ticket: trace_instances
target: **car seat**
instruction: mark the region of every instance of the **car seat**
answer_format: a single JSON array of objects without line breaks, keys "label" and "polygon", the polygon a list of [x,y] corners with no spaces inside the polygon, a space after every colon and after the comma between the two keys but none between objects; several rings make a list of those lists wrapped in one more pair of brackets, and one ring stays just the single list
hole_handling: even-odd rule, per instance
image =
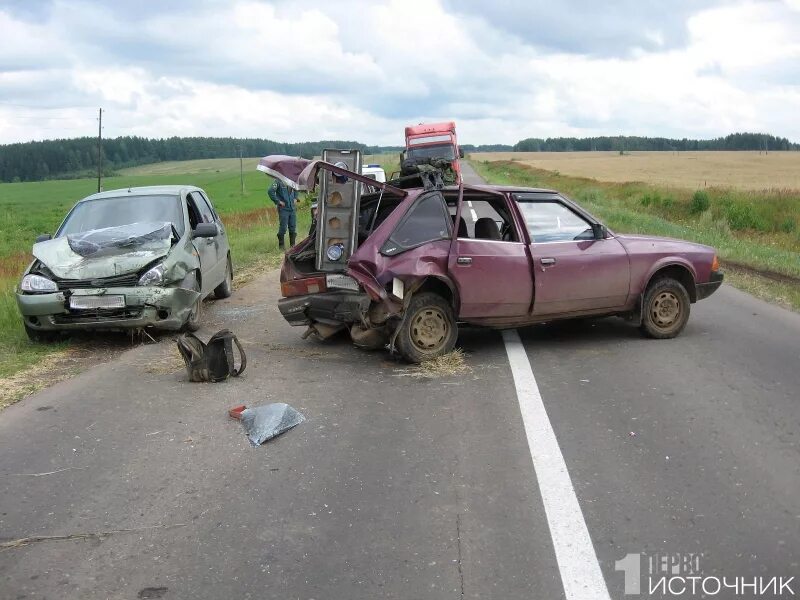
[{"label": "car seat", "polygon": [[477,220],[475,224],[475,239],[497,240],[501,240],[501,234],[495,221],[489,217],[482,217]]}]

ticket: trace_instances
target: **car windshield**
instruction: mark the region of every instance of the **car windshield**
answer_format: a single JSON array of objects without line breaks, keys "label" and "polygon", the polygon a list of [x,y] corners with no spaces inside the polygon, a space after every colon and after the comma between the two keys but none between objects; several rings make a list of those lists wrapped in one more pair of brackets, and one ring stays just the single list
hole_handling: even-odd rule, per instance
[{"label": "car windshield", "polygon": [[142,222],[171,222],[181,237],[184,232],[184,220],[180,197],[176,195],[130,195],[124,196],[98,199],[85,201],[77,205],[71,212],[58,233],[58,237],[97,229],[127,225]]},{"label": "car windshield", "polygon": [[406,151],[406,158],[410,159],[427,158],[440,158],[448,160],[455,160],[456,156],[453,144],[438,144],[428,146],[411,148]]}]

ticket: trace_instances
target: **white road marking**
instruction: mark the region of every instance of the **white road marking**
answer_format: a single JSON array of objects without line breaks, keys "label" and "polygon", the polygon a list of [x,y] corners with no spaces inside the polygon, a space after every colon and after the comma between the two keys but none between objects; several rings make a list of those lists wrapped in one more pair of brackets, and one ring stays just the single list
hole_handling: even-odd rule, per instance
[{"label": "white road marking", "polygon": [[611,600],[562,454],[547,414],[529,361],[517,330],[502,331],[535,472],[538,481],[565,593],[566,600]]},{"label": "white road marking", "polygon": [[476,212],[474,209],[470,209],[470,212],[473,220],[475,223],[478,219],[478,217]]},{"label": "white road marking", "polygon": [[468,201],[468,205],[471,209],[473,206],[472,201]]}]

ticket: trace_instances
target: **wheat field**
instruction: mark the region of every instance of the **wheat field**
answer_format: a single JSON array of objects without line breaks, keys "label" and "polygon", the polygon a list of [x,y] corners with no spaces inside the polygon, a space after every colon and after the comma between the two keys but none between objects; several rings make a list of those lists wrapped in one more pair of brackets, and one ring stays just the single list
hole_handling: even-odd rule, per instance
[{"label": "wheat field", "polygon": [[474,153],[470,158],[480,161],[512,160],[538,168],[573,176],[586,177],[609,182],[624,182],[639,181],[647,183],[700,190],[705,187],[729,187],[745,190],[788,189],[800,190],[800,152],[770,152],[766,154],[755,151],[703,151],[699,152],[632,152],[621,155],[617,152],[518,152]]}]

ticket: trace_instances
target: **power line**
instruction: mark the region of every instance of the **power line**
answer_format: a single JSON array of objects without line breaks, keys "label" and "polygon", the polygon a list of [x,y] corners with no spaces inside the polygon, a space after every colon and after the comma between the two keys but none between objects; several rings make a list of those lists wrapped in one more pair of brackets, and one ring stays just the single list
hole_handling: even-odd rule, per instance
[{"label": "power line", "polygon": [[37,110],[60,110],[80,108],[94,108],[90,105],[75,105],[53,106],[50,107],[38,105],[32,105],[22,104],[0,101],[0,105],[11,106],[22,108],[32,109]]},{"label": "power line", "polygon": [[54,116],[32,115],[5,115],[0,112],[0,116],[4,119],[21,120],[41,120],[45,121],[60,120],[88,120],[93,117],[77,115],[79,116]]}]

